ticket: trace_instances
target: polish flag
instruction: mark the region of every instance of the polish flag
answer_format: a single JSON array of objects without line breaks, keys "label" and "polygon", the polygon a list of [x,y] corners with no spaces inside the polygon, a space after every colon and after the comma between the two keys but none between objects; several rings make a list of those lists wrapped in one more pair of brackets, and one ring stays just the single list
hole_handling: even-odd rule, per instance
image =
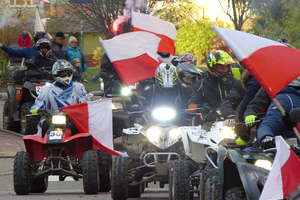
[{"label": "polish flag", "polygon": [[158,18],[157,17],[141,13],[136,12],[132,12],[131,22],[133,31],[144,31],[152,33],[156,35],[162,39],[162,41],[160,44],[159,48],[159,52],[168,53],[172,55],[175,55],[176,51],[175,45],[176,35],[176,29],[175,25],[169,22],[167,22]]},{"label": "polish flag", "polygon": [[159,45],[160,45],[161,39],[155,35],[147,32],[131,32],[129,33],[121,34],[109,40],[102,40],[101,42],[104,49],[114,67],[125,84],[132,84],[137,82],[143,80],[154,77],[155,71],[159,64],[159,56],[157,53]]},{"label": "polish flag", "polygon": [[266,182],[259,200],[271,200],[286,199],[291,193],[295,191],[298,185],[300,185],[300,171],[299,173],[300,165],[300,160],[296,154],[284,140],[282,137],[278,136],[275,138],[277,151],[275,159],[273,165]]},{"label": "polish flag", "polygon": [[84,103],[67,106],[61,109],[67,114],[70,119],[81,133],[90,133],[93,137],[93,142],[94,146],[101,149],[114,156],[127,156],[126,153],[119,152],[114,150],[113,145],[112,117],[112,101],[107,99],[102,100]]},{"label": "polish flag", "polygon": [[254,35],[234,30],[223,28],[214,27],[214,29],[217,33],[220,38],[224,40],[227,45],[233,52],[239,61],[248,69],[250,73],[252,73],[263,87],[270,97],[275,98],[276,94],[279,92],[291,82],[299,76],[300,76],[300,50],[288,47],[281,43]]}]

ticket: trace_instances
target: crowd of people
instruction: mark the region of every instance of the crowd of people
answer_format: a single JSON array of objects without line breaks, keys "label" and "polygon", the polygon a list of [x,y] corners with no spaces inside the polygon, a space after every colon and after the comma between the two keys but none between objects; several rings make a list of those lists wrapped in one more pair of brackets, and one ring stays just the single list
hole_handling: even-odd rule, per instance
[{"label": "crowd of people", "polygon": [[[290,136],[292,131],[292,123],[280,111],[277,107],[271,100],[255,78],[247,70],[242,68],[234,59],[230,54],[222,50],[218,50],[208,54],[206,61],[208,70],[204,73],[196,67],[196,60],[192,54],[186,54],[179,56],[173,56],[158,52],[162,57],[160,66],[156,70],[155,78],[150,81],[152,87],[145,87],[140,90],[140,95],[146,100],[144,104],[149,104],[155,95],[159,94],[161,102],[170,99],[175,100],[177,108],[182,109],[187,109],[201,113],[193,123],[201,123],[209,121],[214,121],[220,116],[227,118],[235,118],[236,121],[245,123],[249,128],[258,124],[256,138],[261,147],[265,148],[274,145],[274,136],[279,135]],[[78,45],[78,39],[71,35],[68,40],[68,44],[66,48],[64,46],[66,37],[63,32],[57,32],[52,42],[47,33],[39,32],[34,35],[34,45],[32,46],[29,34],[23,31],[18,41],[21,49],[14,49],[4,45],[0,44],[0,48],[12,56],[21,57],[32,60],[32,66],[38,70],[49,71],[56,81],[50,89],[54,90],[67,90],[73,86],[79,90],[78,95],[75,91],[75,96],[69,95],[68,98],[77,99],[75,102],[80,102],[81,97],[87,95],[83,85],[73,84],[73,81],[79,82],[86,81],[87,71],[87,66],[85,62],[84,57]],[[287,113],[294,108],[300,107],[300,80],[296,79],[277,95],[277,100],[280,102]],[[101,71],[94,77],[103,77],[106,88],[115,81],[119,83],[120,79],[106,55],[104,54],[101,65]],[[35,109],[48,108],[54,105],[48,102],[55,102],[55,108],[71,104],[64,96],[56,97],[56,101],[52,100],[46,101],[42,91],[40,96],[36,99]],[[239,145],[247,145],[251,138],[250,130],[238,137],[235,142]],[[143,87],[144,83],[149,80],[141,81],[140,86]],[[165,89],[163,93],[161,89]]]}]

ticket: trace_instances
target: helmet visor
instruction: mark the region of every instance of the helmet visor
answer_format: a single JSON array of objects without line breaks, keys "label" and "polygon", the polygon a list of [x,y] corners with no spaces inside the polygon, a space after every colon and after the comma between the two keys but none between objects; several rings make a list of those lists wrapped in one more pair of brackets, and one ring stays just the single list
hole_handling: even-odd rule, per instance
[{"label": "helmet visor", "polygon": [[213,67],[216,72],[221,73],[221,74],[230,72],[231,69],[231,65],[230,64],[226,65],[217,64]]}]

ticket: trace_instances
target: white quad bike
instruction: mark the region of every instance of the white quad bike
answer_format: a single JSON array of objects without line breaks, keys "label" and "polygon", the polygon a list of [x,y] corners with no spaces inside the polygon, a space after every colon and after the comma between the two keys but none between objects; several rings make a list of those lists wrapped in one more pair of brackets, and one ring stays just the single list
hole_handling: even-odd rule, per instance
[{"label": "white quad bike", "polygon": [[113,158],[112,167],[112,198],[115,200],[124,200],[128,198],[139,198],[149,182],[159,182],[160,187],[162,188],[169,182],[168,173],[169,165],[170,161],[175,160],[185,159],[184,148],[181,141],[181,132],[179,127],[181,119],[185,119],[173,107],[163,106],[159,106],[152,109],[133,113],[136,117],[134,127],[125,129],[123,131],[123,135],[115,139],[114,143],[116,149],[127,152],[129,156],[128,158]]},{"label": "white quad bike", "polygon": [[197,189],[199,185],[199,174],[205,165],[208,163],[215,165],[213,160],[210,158],[209,153],[212,152],[216,152],[218,148],[218,144],[224,139],[232,139],[236,137],[234,130],[234,124],[235,124],[233,120],[227,120],[221,121],[214,122],[211,126],[209,130],[202,125],[198,126],[192,126],[180,127],[180,129],[183,147],[184,147],[185,159],[182,159],[170,162],[169,169],[169,200],[184,200],[193,199],[194,193],[198,193]]}]

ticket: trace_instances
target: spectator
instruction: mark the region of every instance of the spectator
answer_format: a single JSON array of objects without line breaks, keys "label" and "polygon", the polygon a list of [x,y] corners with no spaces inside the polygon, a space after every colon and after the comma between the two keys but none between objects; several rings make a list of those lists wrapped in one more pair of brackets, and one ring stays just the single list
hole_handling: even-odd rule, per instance
[{"label": "spectator", "polygon": [[[78,46],[78,41],[76,37],[72,36],[69,39],[69,44],[66,49],[67,53],[67,57],[70,62],[72,62],[76,61],[76,59],[80,61],[80,63],[78,71],[81,75],[82,72],[84,77],[83,81],[86,82],[87,70],[87,65],[85,63],[84,57],[79,47]],[[79,64],[78,62],[77,64]]]},{"label": "spectator", "polygon": [[19,47],[24,48],[28,48],[32,46],[32,42],[33,43],[31,38],[28,32],[26,31],[24,31],[19,35],[18,42]]},{"label": "spectator", "polygon": [[51,48],[53,52],[53,55],[59,59],[65,59],[67,58],[66,51],[64,49],[65,36],[63,32],[57,32],[54,39],[51,44]]}]

